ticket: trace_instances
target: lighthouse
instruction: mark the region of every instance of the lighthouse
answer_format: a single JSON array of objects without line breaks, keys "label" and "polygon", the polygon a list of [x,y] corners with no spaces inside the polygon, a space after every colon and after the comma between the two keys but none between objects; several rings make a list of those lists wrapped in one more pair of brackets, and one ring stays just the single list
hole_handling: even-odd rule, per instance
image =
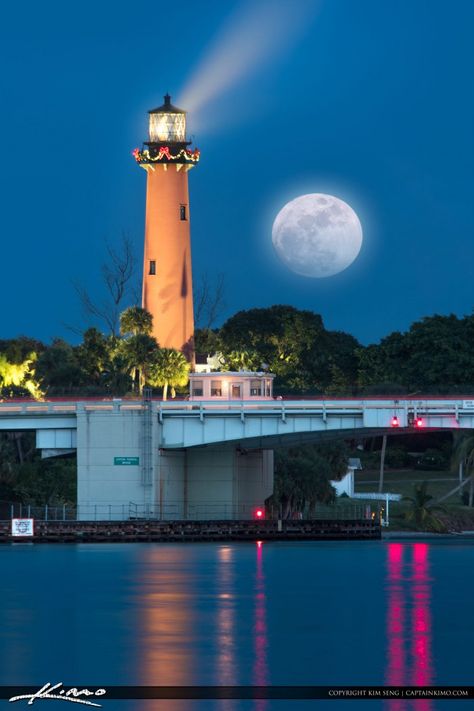
[{"label": "lighthouse", "polygon": [[149,135],[141,150],[135,149],[133,153],[136,161],[147,173],[142,306],[153,315],[153,334],[162,348],[173,348],[183,351],[189,361],[193,360],[193,341],[194,327],[188,179],[188,172],[199,162],[199,151],[191,148],[186,136],[186,112],[171,104],[171,98],[167,93],[163,105],[149,111]]}]

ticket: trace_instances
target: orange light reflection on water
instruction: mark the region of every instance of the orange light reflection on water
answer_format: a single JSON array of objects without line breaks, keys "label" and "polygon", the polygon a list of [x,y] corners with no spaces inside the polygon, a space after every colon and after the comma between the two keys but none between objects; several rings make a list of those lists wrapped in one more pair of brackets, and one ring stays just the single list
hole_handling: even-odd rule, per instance
[{"label": "orange light reflection on water", "polygon": [[[193,596],[185,556],[176,547],[150,546],[143,551],[142,570],[140,581],[141,624],[140,655],[138,662],[138,672],[141,684],[145,686],[185,686],[193,683],[196,661],[190,637],[193,626]],[[159,711],[189,711],[189,702],[182,700],[162,701],[147,701],[147,709]]]},{"label": "orange light reflection on water", "polygon": [[[199,588],[199,580],[190,579],[190,572],[186,556],[175,547],[151,547],[144,549],[139,584],[141,619],[139,644],[140,656],[136,661],[139,683],[145,686],[185,686],[202,683],[199,679],[199,670],[203,663],[203,653],[211,655],[205,683],[226,686],[245,684],[263,686],[269,684],[268,657],[267,599],[264,569],[264,545],[257,541],[254,561],[251,565],[248,583],[249,602],[247,619],[238,619],[243,611],[237,589],[236,550],[233,546],[219,546],[216,551],[217,565],[213,578],[204,585],[200,579],[201,589],[205,590],[204,610],[211,604],[206,640],[199,631],[199,610],[196,606],[196,592]],[[171,702],[157,700],[148,702],[150,711],[189,711],[189,702],[176,700]],[[222,711],[233,711],[239,703],[232,700],[221,700],[218,707]],[[252,704],[253,711],[266,711],[269,701],[257,698]],[[249,633],[245,638],[238,634],[243,622]],[[244,669],[241,665],[246,657],[251,665]],[[244,644],[244,649],[237,650],[237,644]]]},{"label": "orange light reflection on water", "polygon": [[[219,562],[217,582],[216,620],[217,668],[216,667],[217,677],[216,685],[230,686],[238,684],[237,677],[235,646],[236,622],[236,603],[234,590],[235,584],[234,551],[231,547],[223,546],[218,549],[218,558]],[[224,711],[232,711],[235,707],[235,703],[231,700],[221,700],[218,707]]]}]

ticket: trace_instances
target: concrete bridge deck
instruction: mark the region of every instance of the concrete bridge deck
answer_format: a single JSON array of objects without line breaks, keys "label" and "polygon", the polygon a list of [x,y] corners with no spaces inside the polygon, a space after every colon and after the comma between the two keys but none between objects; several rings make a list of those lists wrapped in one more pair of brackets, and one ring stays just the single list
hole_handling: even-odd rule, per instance
[{"label": "concrete bridge deck", "polygon": [[[168,449],[197,447],[220,443],[245,441],[249,447],[286,445],[291,440],[300,441],[307,435],[306,439],[348,433],[370,434],[383,431],[400,432],[413,425],[414,420],[421,418],[421,429],[474,429],[474,399],[461,398],[347,399],[200,402],[184,401],[152,401],[146,404],[141,401],[124,400],[100,401],[88,401],[6,402],[0,403],[0,430],[37,430],[40,448],[60,446],[51,431],[47,437],[47,430],[57,431],[56,439],[62,439],[66,447],[75,447],[74,436],[60,438],[60,430],[76,431],[78,420],[91,417],[99,418],[141,416],[146,411],[160,428],[160,448]],[[394,415],[399,423],[397,429],[391,425]]]}]

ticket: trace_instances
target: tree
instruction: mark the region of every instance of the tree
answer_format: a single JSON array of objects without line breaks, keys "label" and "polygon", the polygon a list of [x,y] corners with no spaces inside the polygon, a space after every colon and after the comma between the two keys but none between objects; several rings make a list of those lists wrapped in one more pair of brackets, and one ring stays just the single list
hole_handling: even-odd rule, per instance
[{"label": "tree", "polygon": [[106,337],[97,328],[90,328],[84,332],[83,341],[76,349],[76,357],[84,376],[84,380],[87,384],[96,385],[102,384],[103,374],[110,368],[111,353],[114,346],[114,341]]},{"label": "tree", "polygon": [[198,329],[208,330],[214,327],[224,308],[225,278],[224,274],[220,273],[216,275],[214,282],[211,281],[208,274],[204,273],[194,289],[193,299],[194,303],[194,317],[197,330]]},{"label": "tree", "polygon": [[439,501],[445,500],[462,489],[469,482],[468,506],[472,508],[474,501],[474,435],[470,433],[453,432],[454,444],[451,465],[452,469],[457,469],[462,462],[464,470],[468,477],[441,499]]},{"label": "tree", "polygon": [[356,355],[358,359],[358,384],[365,388],[369,386],[375,387],[375,391],[387,391],[395,393],[403,390],[407,382],[406,367],[411,354],[405,335],[394,331],[377,345],[373,344],[356,350]]},{"label": "tree", "polygon": [[186,385],[189,378],[189,372],[190,366],[183,353],[173,349],[163,349],[157,351],[149,370],[149,383],[153,386],[163,387],[163,400],[167,399],[168,388],[170,387],[172,391],[172,397],[174,397],[174,388]]},{"label": "tree", "polygon": [[[358,362],[357,351],[360,347],[359,341],[351,335],[340,331],[324,331],[317,347],[320,352],[319,358],[320,368],[324,367],[323,374],[325,381],[323,387],[326,394],[345,395],[351,395],[357,380]],[[322,358],[323,352],[326,356]]]},{"label": "tree", "polygon": [[277,376],[276,392],[294,393],[323,392],[328,388],[338,391],[349,389],[356,379],[357,365],[356,349],[360,346],[357,340],[348,334],[340,332],[330,332],[325,330],[321,316],[310,311],[303,311],[287,305],[277,305],[267,308],[254,309],[239,312],[225,322],[219,332],[219,337],[224,362],[234,359],[232,354],[245,353],[252,354],[252,361],[260,364],[266,364],[269,370]]},{"label": "tree", "polygon": [[448,316],[435,315],[423,318],[411,326],[407,336],[407,340],[410,352],[410,357],[406,365],[407,383],[413,389],[418,388],[425,392],[436,390],[444,392],[453,388],[457,389],[465,384],[474,382],[474,359],[472,353],[472,342],[469,338],[469,325],[472,334],[472,325],[467,318],[460,319],[452,314]]},{"label": "tree", "polygon": [[37,355],[45,349],[45,345],[41,341],[25,336],[20,336],[16,338],[5,340],[0,340],[0,353],[4,354],[9,363],[16,364],[22,364],[26,359],[30,358],[33,353]]},{"label": "tree", "polygon": [[275,454],[275,475],[273,501],[281,507],[283,518],[288,518],[295,511],[302,511],[306,509],[311,513],[317,502],[329,503],[334,500],[335,492],[330,483],[329,479],[339,479],[347,470],[347,451],[344,442],[333,442],[325,445],[309,445],[277,450]]},{"label": "tree", "polygon": [[49,391],[53,388],[57,392],[63,392],[84,384],[83,374],[74,348],[62,339],[55,339],[50,346],[45,349],[38,358],[36,365],[36,375],[42,387]]},{"label": "tree", "polygon": [[194,340],[195,352],[201,355],[212,356],[221,351],[221,346],[218,331],[205,328],[200,329],[196,329],[194,335]]},{"label": "tree", "polygon": [[368,386],[372,391],[376,388],[379,394],[386,392],[393,394],[402,392],[441,393],[466,390],[474,385],[474,358],[472,352],[472,344],[474,340],[474,315],[460,319],[454,315],[445,316],[433,315],[414,322],[406,333],[394,332],[381,340],[380,344],[361,348],[357,352],[359,362],[358,375],[359,383],[366,391]]},{"label": "tree", "polygon": [[35,377],[34,367],[37,357],[36,353],[32,352],[27,356],[23,362],[17,363],[13,363],[9,362],[4,354],[0,352],[0,388],[3,395],[10,390],[15,397],[16,392],[24,391],[24,394],[28,394],[38,399],[42,394],[39,384]]},{"label": "tree", "polygon": [[223,370],[234,371],[246,370],[247,371],[261,371],[263,366],[260,356],[254,351],[231,351],[226,354],[220,356],[220,360]]},{"label": "tree", "polygon": [[413,496],[405,496],[402,500],[410,503],[410,508],[406,515],[406,520],[410,521],[414,521],[417,526],[423,530],[430,530],[438,532],[445,532],[446,528],[443,522],[435,515],[434,511],[439,510],[443,511],[444,507],[437,505],[434,501],[433,496],[427,493],[428,482],[425,481],[420,484],[415,484]]},{"label": "tree", "polygon": [[15,452],[13,441],[9,438],[7,433],[2,432],[0,435],[0,501],[5,499],[10,500],[16,496],[15,487],[17,468],[17,456]]},{"label": "tree", "polygon": [[312,373],[315,345],[324,330],[321,317],[308,311],[300,311],[291,306],[278,305],[269,308],[241,311],[226,321],[219,333],[224,358],[229,358],[231,353],[251,353],[260,364],[266,363],[270,371],[278,376],[278,389],[302,392],[316,386]]},{"label": "tree", "polygon": [[129,372],[136,387],[141,395],[147,381],[151,366],[154,362],[158,348],[158,344],[155,338],[144,333],[140,333],[123,340],[120,347],[124,360],[127,365],[127,372]]},{"label": "tree", "polygon": [[152,332],[153,320],[152,314],[143,308],[138,306],[131,306],[123,311],[120,316],[120,331],[121,335],[126,335],[131,334],[135,336],[141,334],[149,335]]},{"label": "tree", "polygon": [[59,458],[27,462],[19,467],[16,481],[15,489],[23,503],[35,505],[75,505],[77,497],[76,490],[77,472],[77,465],[75,459],[67,459]]},{"label": "tree", "polygon": [[110,359],[106,368],[101,374],[101,382],[106,390],[111,393],[117,395],[123,395],[132,390],[134,384],[130,372],[129,362],[126,356],[123,352],[123,348],[120,341],[112,351]]},{"label": "tree", "polygon": [[129,236],[124,233],[119,247],[115,248],[106,242],[106,248],[107,258],[101,268],[103,284],[103,290],[106,295],[102,298],[95,298],[88,289],[78,282],[73,282],[74,288],[80,299],[84,313],[88,319],[92,318],[102,323],[110,334],[114,336],[118,335],[119,315],[127,302],[138,302],[138,293],[135,285],[137,261],[135,257],[133,244]]}]

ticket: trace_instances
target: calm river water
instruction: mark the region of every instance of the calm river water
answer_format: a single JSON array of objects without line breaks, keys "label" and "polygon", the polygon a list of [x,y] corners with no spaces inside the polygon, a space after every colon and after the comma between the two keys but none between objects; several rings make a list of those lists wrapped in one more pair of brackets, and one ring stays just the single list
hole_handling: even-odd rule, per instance
[{"label": "calm river water", "polygon": [[[40,686],[48,681],[74,685],[333,685],[465,685],[474,683],[472,652],[474,644],[474,539],[443,539],[424,541],[158,544],[0,545],[0,684]],[[468,708],[470,701],[349,701],[107,701],[102,708],[132,711],[227,711],[240,710],[276,711],[353,708],[422,709],[426,711]],[[35,708],[77,708],[85,707],[46,700],[35,702]],[[14,709],[29,708],[24,701],[13,705],[4,701],[0,707]]]}]

